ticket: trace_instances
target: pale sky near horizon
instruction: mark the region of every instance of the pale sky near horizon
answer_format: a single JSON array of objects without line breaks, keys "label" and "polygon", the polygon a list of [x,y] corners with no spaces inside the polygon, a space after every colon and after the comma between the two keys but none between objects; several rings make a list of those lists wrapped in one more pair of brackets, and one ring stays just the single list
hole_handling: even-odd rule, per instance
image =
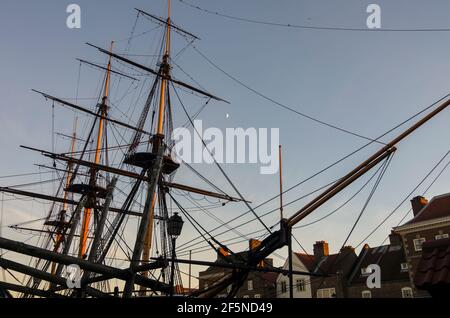
[{"label": "pale sky near horizon", "polygon": [[[340,127],[374,138],[450,92],[450,32],[361,32],[301,29],[248,23],[207,14],[173,0],[173,21],[201,39],[194,46],[225,70],[252,88],[290,107]],[[117,40],[117,52],[123,52],[136,18],[135,6],[164,17],[167,3],[163,0],[98,1],[44,1],[2,0],[0,6],[0,111],[0,144],[2,148],[0,160],[0,176],[40,171],[34,163],[52,164],[38,155],[18,148],[23,145],[52,150],[51,105],[31,91],[31,87],[64,98],[75,98],[79,66],[76,57],[104,64],[106,56],[83,44],[89,42],[106,48],[111,40]],[[210,92],[229,100],[231,104],[211,103],[200,116],[205,125],[218,128],[234,127],[279,128],[283,147],[284,187],[288,188],[366,143],[363,139],[323,126],[278,107],[231,80],[209,64],[193,48],[189,47],[175,59],[177,64]],[[366,28],[366,6],[374,2],[381,6],[382,29],[423,29],[450,28],[448,1],[389,1],[344,0],[340,1],[270,1],[266,0],[228,1],[226,6],[219,0],[189,0],[193,4],[229,15],[274,22],[348,28]],[[354,246],[394,209],[450,148],[449,133],[450,110],[446,110],[400,144],[388,170],[348,243]],[[369,194],[372,183],[345,208],[319,223],[294,231],[295,236],[310,253],[316,240],[327,240],[333,253],[339,249]],[[240,190],[255,206],[278,193],[278,175],[259,175],[259,165],[226,164],[225,169]],[[343,175],[380,147],[371,146],[314,180],[299,187],[285,196],[286,203]],[[15,201],[5,201],[3,207],[3,226],[44,216],[46,210],[37,202],[20,205]],[[96,95],[101,74],[83,66],[79,91],[79,102],[94,107],[90,98]],[[366,176],[302,222],[307,223],[325,215],[348,199],[366,181]],[[134,39],[129,55],[152,54],[161,33],[156,30]],[[366,242],[373,246],[380,244],[409,209],[408,201]],[[72,31],[66,27],[66,8],[69,3],[78,3],[82,11],[82,29]],[[56,131],[70,133],[73,113],[66,109],[56,109]],[[232,204],[212,212],[225,221],[247,210],[244,204]],[[428,197],[450,192],[449,173],[445,172],[427,193]],[[198,165],[199,169],[233,195],[231,188],[215,169]],[[44,175],[27,178],[0,179],[1,187],[49,178]],[[151,30],[156,25],[141,16],[136,27],[136,34]],[[121,94],[112,96],[119,106],[113,114],[118,118],[130,108],[119,101]],[[178,244],[182,244],[197,234],[187,224]],[[195,211],[198,218],[208,230],[219,224]],[[308,201],[303,200],[285,208],[285,215],[291,215]],[[28,237],[3,227],[2,235],[22,240]],[[261,229],[261,225],[255,222],[247,224],[238,230],[247,233]],[[180,107],[174,109],[176,123],[183,124],[186,120]],[[192,113],[201,106],[202,100],[188,97]],[[174,53],[183,48],[186,42],[175,34]],[[270,226],[278,221],[278,211],[262,219]],[[66,152],[67,140],[57,138],[56,150]],[[179,68],[174,67],[174,76],[193,83]],[[214,259],[211,251],[195,255],[196,259]],[[256,210],[260,214],[277,207],[276,202]],[[432,182],[432,176],[413,194],[418,195]],[[143,57],[135,56],[141,62],[151,62]],[[176,180],[183,180],[184,172],[180,172]],[[282,260],[275,257],[275,263],[281,266]],[[382,139],[387,142],[394,134]],[[126,82],[120,88],[127,91]],[[436,172],[448,162],[448,157]],[[244,244],[232,248],[246,248]]]}]

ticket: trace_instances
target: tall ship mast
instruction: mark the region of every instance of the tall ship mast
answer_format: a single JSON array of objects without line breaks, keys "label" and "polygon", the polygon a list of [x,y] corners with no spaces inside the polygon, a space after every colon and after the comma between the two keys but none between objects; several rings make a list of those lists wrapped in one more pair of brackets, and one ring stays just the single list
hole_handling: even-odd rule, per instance
[{"label": "tall ship mast", "polygon": [[[42,154],[51,164],[39,166],[56,176],[57,189],[50,194],[22,190],[17,187],[0,187],[0,192],[22,198],[33,198],[50,204],[45,218],[36,220],[38,226],[31,228],[21,224],[12,225],[11,229],[39,234],[37,241],[31,244],[0,237],[0,248],[26,257],[29,262],[22,263],[0,256],[0,267],[23,274],[23,285],[0,282],[0,286],[24,298],[41,297],[65,298],[70,297],[124,297],[179,296],[216,297],[225,291],[228,297],[234,297],[251,271],[265,271],[288,274],[292,283],[292,263],[288,272],[272,266],[262,268],[264,259],[285,246],[292,255],[292,228],[355,181],[390,158],[397,149],[396,145],[450,105],[450,99],[446,100],[399,135],[323,191],[300,209],[287,217],[280,199],[281,220],[276,230],[270,229],[262,222],[219,163],[214,163],[235,194],[226,193],[187,163],[177,161],[173,154],[173,112],[172,101],[176,100],[183,110],[180,114],[187,116],[187,122],[193,126],[193,118],[186,109],[177,90],[184,90],[206,100],[205,105],[212,101],[223,103],[228,102],[193,83],[182,81],[173,76],[172,36],[175,31],[190,42],[199,39],[172,21],[171,1],[167,0],[167,18],[162,18],[137,8],[138,17],[145,17],[163,28],[162,40],[159,44],[156,67],[135,61],[130,54],[119,54],[116,50],[116,42],[111,42],[109,50],[93,44],[87,44],[108,58],[106,66],[80,59],[80,63],[101,72],[102,78],[97,102],[90,107],[40,91],[33,90],[54,106],[69,109],[86,118],[84,135],[79,132],[79,119],[75,118],[67,152],[63,153],[22,145],[28,151]],[[219,207],[231,202],[245,205],[265,227],[264,239],[251,241],[255,243],[246,251],[237,252],[206,231],[176,196],[177,191],[214,199]],[[225,260],[221,263],[178,259],[174,236],[180,235],[172,228],[183,224],[180,215],[198,232],[209,248]],[[138,120],[123,120],[128,115],[118,108],[111,97],[118,85],[113,86],[113,77],[134,82],[143,79],[142,91],[144,102],[138,105]],[[223,266],[231,271],[203,290],[193,292],[185,289],[180,263],[207,266]],[[205,188],[198,188],[189,183],[176,183],[173,178],[182,167],[186,167],[205,183]],[[123,70],[138,72],[137,76]],[[116,110],[125,115],[118,118]]]}]

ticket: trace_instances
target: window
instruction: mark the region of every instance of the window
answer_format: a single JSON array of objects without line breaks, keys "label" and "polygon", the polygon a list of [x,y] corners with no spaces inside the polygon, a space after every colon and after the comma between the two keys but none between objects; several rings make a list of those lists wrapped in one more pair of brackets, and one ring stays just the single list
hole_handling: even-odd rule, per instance
[{"label": "window", "polygon": [[296,282],[296,288],[298,292],[302,292],[305,291],[305,280],[301,279],[297,279]]},{"label": "window", "polygon": [[367,291],[362,291],[362,298],[372,298],[372,294],[371,291],[369,291],[365,290]]},{"label": "window", "polygon": [[404,287],[404,289],[403,287],[401,291],[402,293],[402,298],[413,298],[413,293],[412,288],[408,287]]},{"label": "window", "polygon": [[253,281],[252,280],[248,280],[247,285],[249,291],[252,291],[253,289]]},{"label": "window", "polygon": [[281,284],[281,293],[286,293],[287,291],[287,285],[285,281],[282,281]]},{"label": "window", "polygon": [[232,285],[229,285],[227,288],[227,293],[230,293],[232,288]]},{"label": "window", "polygon": [[446,233],[442,234],[443,233],[436,235],[435,238],[437,240],[442,239],[449,238],[449,234]]},{"label": "window", "polygon": [[409,268],[408,263],[401,263],[401,271],[407,271],[408,269]]},{"label": "window", "polygon": [[256,294],[255,293],[254,298],[261,298],[261,295],[260,294]]},{"label": "window", "polygon": [[422,251],[422,244],[426,241],[425,238],[418,238],[413,240],[414,246],[415,251]]},{"label": "window", "polygon": [[364,276],[370,275],[372,272],[369,268],[365,267],[363,268],[361,268],[361,274]]},{"label": "window", "polygon": [[244,295],[243,298],[249,298],[249,295]]},{"label": "window", "polygon": [[332,298],[336,297],[336,295],[335,288],[324,288],[326,289],[321,289],[317,290],[317,298]]}]

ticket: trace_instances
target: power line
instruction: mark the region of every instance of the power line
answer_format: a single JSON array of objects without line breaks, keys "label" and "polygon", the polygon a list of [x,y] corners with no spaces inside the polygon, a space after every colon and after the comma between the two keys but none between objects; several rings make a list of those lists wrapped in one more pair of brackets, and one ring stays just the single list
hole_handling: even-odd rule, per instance
[{"label": "power line", "polygon": [[339,31],[362,32],[446,32],[450,31],[450,28],[431,28],[427,29],[421,28],[415,28],[409,29],[403,28],[399,29],[391,28],[376,28],[372,29],[366,28],[337,27],[329,26],[309,25],[301,24],[295,24],[276,22],[267,21],[244,17],[235,16],[203,8],[183,0],[177,0],[181,3],[187,6],[202,12],[212,15],[237,21],[255,24],[286,28],[297,29]]}]

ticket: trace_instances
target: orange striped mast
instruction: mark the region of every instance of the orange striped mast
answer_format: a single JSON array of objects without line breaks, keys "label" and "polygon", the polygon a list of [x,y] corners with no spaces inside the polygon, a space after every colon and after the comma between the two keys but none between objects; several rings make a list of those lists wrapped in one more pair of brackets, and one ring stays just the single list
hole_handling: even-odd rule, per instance
[{"label": "orange striped mast", "polygon": [[[100,157],[102,149],[102,145],[105,122],[105,119],[107,115],[107,100],[109,96],[110,85],[111,65],[112,56],[110,55],[108,64],[107,69],[104,91],[104,95],[102,99],[101,110],[101,116],[99,122],[95,155],[94,159],[94,163],[97,164],[100,162]],[[85,208],[83,216],[82,227],[80,238],[79,257],[84,258],[86,254],[87,246],[87,237],[88,237],[90,221],[92,212],[92,208]],[[95,176],[96,172],[92,171],[91,179],[95,184]],[[111,42],[110,53],[112,53],[114,42]]]},{"label": "orange striped mast", "polygon": [[[64,196],[64,200],[63,209],[60,214],[59,218],[61,231],[63,231],[64,221],[64,215],[67,211],[68,207],[67,201],[68,197],[68,193],[69,192],[65,191]],[[71,154],[73,154],[75,150],[76,134],[77,129],[78,117],[76,117],[74,121],[73,131],[70,149],[71,149]],[[72,173],[73,163],[69,162],[67,166],[66,187],[67,188],[70,184]],[[54,252],[57,252],[60,246],[63,241],[63,236],[59,231],[56,236],[54,247]],[[56,273],[56,263],[52,263],[51,273],[54,274]]]},{"label": "orange striped mast", "polygon": [[[142,258],[142,262],[148,262],[150,258],[151,254],[152,241],[154,220],[154,211],[156,203],[157,197],[157,192],[155,192],[152,199],[152,203],[150,207],[150,219],[147,227],[145,239],[143,247]],[[168,89],[168,82],[165,76],[161,79],[160,91],[159,110],[157,132],[158,135],[164,135],[164,119],[166,99],[165,96]],[[171,0],[168,0],[168,14],[166,31],[165,52],[164,50],[163,63],[164,66],[162,70],[163,75],[169,75],[170,68],[169,66],[171,32]],[[141,285],[140,290],[141,295],[145,295],[147,288]],[[149,272],[145,272],[141,274],[147,277]]]}]

